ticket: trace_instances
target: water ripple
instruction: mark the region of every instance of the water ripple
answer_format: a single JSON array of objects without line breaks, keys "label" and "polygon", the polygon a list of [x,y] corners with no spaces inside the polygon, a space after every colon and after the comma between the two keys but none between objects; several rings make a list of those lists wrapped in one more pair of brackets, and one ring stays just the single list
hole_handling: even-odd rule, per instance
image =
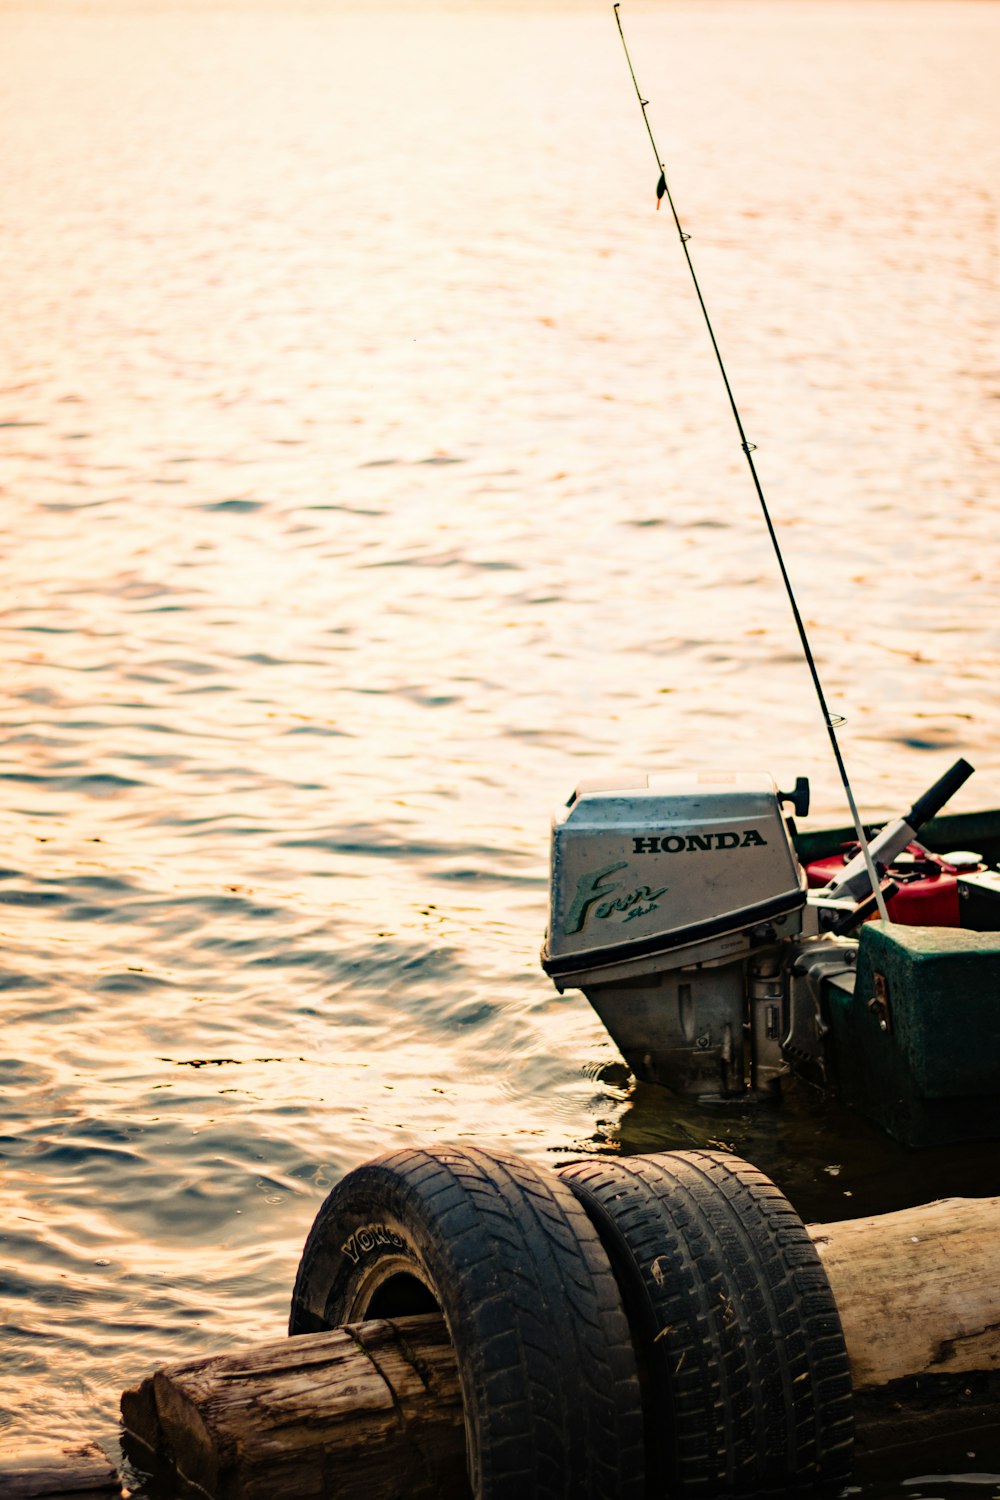
[{"label": "water ripple", "polygon": [[[171,6],[38,3],[0,10],[6,76],[3,295],[10,371],[0,395],[0,619],[5,665],[0,1100],[1,1432],[46,1440],[113,1430],[118,1391],[157,1364],[282,1333],[298,1255],[318,1203],[343,1171],[397,1143],[462,1139],[503,1144],[542,1162],[567,1154],[723,1143],[760,1159],[810,1215],[836,1217],[957,1191],[1000,1191],[994,1150],[915,1162],[851,1117],[793,1097],[784,1112],[709,1117],[634,1084],[581,996],[557,994],[539,970],[550,815],[582,777],[703,765],[811,775],[817,818],[844,822],[836,775],[685,269],[646,188],[608,21],[578,6],[414,6],[393,12],[242,0]],[[845,748],[868,816],[899,812],[960,748],[978,768],[958,807],[1000,805],[995,538],[997,365],[992,310],[997,212],[997,6],[732,2],[725,20],[698,7],[642,7],[643,55],[670,83],[657,100],[708,295],[831,700],[847,717]],[[566,141],[582,166],[566,190]]]}]

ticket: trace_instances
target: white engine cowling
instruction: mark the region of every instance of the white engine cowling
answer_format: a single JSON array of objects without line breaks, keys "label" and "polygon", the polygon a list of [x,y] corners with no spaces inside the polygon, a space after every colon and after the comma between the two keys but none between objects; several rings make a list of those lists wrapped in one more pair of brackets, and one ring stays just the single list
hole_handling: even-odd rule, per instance
[{"label": "white engine cowling", "polygon": [[552,827],[550,922],[542,954],[542,964],[559,989],[590,987],[709,961],[736,959],[764,941],[798,933],[806,897],[806,877],[795,855],[774,780],[760,774],[688,772],[648,776],[634,784],[615,787],[581,786]]}]

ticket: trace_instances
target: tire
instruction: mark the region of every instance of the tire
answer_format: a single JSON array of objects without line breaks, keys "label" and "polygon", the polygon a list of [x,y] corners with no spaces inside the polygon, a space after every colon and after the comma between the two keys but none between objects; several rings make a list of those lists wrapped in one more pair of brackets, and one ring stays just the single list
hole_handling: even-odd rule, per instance
[{"label": "tire", "polygon": [[776,1186],[760,1171],[732,1155],[696,1151],[569,1164],[560,1173],[592,1218],[618,1277],[641,1363],[650,1496],[689,1500],[831,1490],[848,1483],[853,1452],[853,1414],[849,1366],[839,1316],[823,1267],[802,1222]]},{"label": "tire", "polygon": [[514,1158],[464,1146],[434,1150],[408,1149],[386,1155],[346,1175],[322,1205],[305,1245],[293,1293],[290,1334],[309,1333],[355,1321],[441,1310],[454,1344],[464,1404],[470,1484],[476,1500],[640,1500],[644,1493],[642,1403],[630,1332],[615,1279],[597,1235],[572,1192],[556,1175]]}]

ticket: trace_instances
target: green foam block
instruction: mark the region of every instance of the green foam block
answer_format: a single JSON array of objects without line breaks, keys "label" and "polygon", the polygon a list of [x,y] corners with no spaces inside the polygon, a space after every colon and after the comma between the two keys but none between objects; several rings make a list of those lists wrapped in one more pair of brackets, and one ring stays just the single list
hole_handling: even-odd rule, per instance
[{"label": "green foam block", "polygon": [[952,928],[911,927],[873,922],[862,928],[854,993],[828,990],[830,1036],[840,1090],[845,1100],[909,1145],[937,1144],[1000,1134],[1000,935]]}]

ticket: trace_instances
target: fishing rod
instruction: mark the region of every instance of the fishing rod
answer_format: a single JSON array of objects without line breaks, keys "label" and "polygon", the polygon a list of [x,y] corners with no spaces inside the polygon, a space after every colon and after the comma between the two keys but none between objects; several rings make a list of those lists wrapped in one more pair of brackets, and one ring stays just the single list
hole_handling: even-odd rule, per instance
[{"label": "fishing rod", "polygon": [[648,116],[648,104],[639,87],[624,33],[619,12],[620,0],[615,0],[614,15],[635,90],[660,174],[657,186],[657,210],[665,196],[672,215],[736,424],[742,449],[747,461],[793,616],[797,631],[822,714],[851,814],[880,918],[889,921],[884,895],[854,796],[836,733],[836,725],[845,721],[830,713],[802,617],[795,596],[753,457],[755,445],[748,440],[701,289],[688,246],[690,235],[683,229],[667,182],[665,165],[658,150]]}]

